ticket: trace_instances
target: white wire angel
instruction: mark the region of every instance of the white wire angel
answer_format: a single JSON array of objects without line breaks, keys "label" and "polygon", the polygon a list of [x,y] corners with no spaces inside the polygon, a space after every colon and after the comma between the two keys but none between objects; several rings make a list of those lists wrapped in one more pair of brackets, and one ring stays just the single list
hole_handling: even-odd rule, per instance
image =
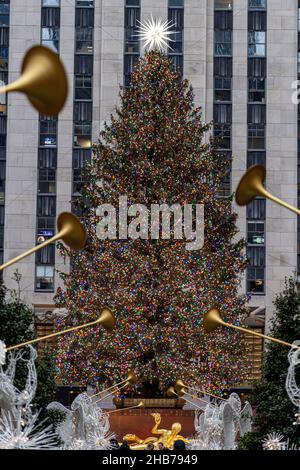
[{"label": "white wire angel", "polygon": [[95,404],[87,393],[82,393],[75,398],[70,409],[57,402],[52,403],[46,408],[61,411],[65,413],[65,418],[56,431],[60,439],[63,441],[64,449],[80,449],[91,450],[95,449],[104,450],[109,448],[109,440],[115,436],[109,433],[110,426],[108,416],[103,413],[102,409]]},{"label": "white wire angel", "polygon": [[[44,429],[44,422],[37,424],[39,412],[33,415],[32,410],[32,401],[36,393],[37,381],[35,362],[37,355],[35,349],[29,345],[29,359],[25,358],[25,355],[28,350],[24,350],[15,354],[10,354],[7,367],[5,370],[0,365],[0,406],[1,410],[0,417],[0,449],[49,449],[56,448],[56,436],[51,431],[49,426]],[[21,391],[15,387],[14,382],[17,364],[20,360],[27,365],[27,378],[25,388]]]},{"label": "white wire angel", "polygon": [[[297,366],[300,366],[300,349],[292,348],[288,355],[289,362],[289,366],[287,375],[286,380],[286,390],[290,399],[294,406],[298,408],[298,412],[295,415],[296,421],[292,424],[296,425],[300,425],[300,388],[296,381],[296,370]],[[296,341],[292,344],[298,346],[300,345],[300,341]]]},{"label": "white wire angel", "polygon": [[23,411],[22,407],[14,407],[14,409],[9,411],[6,410],[2,411],[0,418],[0,449],[21,449],[34,450],[57,449],[57,437],[51,430],[51,425],[45,428],[43,427],[45,420],[38,424],[37,425],[38,414],[32,415],[24,420]]},{"label": "white wire angel", "polygon": [[197,411],[195,413],[195,418],[194,422],[196,433],[195,439],[192,439],[189,448],[193,450],[222,450],[222,438],[223,424],[220,418],[219,406],[216,404],[208,403],[203,412]]},{"label": "white wire angel", "polygon": [[238,435],[242,436],[251,430],[253,413],[250,403],[246,402],[243,410],[238,394],[232,393],[226,402],[222,402],[219,406],[217,403],[207,405],[203,413],[199,415],[200,412],[196,412],[195,421],[196,438],[192,442],[193,449],[210,450],[232,450],[236,448],[236,443]]},{"label": "white wire angel", "polygon": [[[22,406],[28,408],[34,397],[36,392],[37,382],[35,363],[37,356],[36,350],[31,346],[29,346],[29,358],[27,359],[24,357],[27,351],[25,350],[19,352],[15,354],[10,354],[7,368],[4,371],[3,366],[0,366],[0,408],[3,410],[11,410],[15,406]],[[14,384],[17,363],[21,361],[25,363],[27,367],[27,378],[25,388],[21,391],[16,388]]]}]

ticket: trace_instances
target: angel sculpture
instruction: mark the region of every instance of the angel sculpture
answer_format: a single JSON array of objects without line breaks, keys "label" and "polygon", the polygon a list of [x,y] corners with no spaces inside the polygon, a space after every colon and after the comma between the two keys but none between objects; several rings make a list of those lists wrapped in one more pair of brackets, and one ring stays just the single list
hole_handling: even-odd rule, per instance
[{"label": "angel sculpture", "polygon": [[191,448],[202,450],[234,450],[236,447],[236,442],[238,435],[242,436],[251,430],[253,413],[250,403],[246,402],[243,409],[238,394],[232,393],[226,402],[222,402],[221,405],[209,403],[202,414],[196,413],[195,420],[196,438],[193,442]]},{"label": "angel sculpture", "polygon": [[[35,349],[29,345],[29,359],[25,358],[26,349],[18,353],[9,355],[7,368],[0,367],[0,406],[1,410],[0,417],[0,449],[51,449],[56,448],[56,437],[51,431],[50,427],[43,428],[44,422],[37,424],[38,412],[33,415],[32,408],[32,402],[35,396],[37,384],[37,377],[36,373],[35,362],[37,355]],[[27,365],[27,378],[24,390],[21,391],[15,387],[14,382],[17,364],[20,360]]]},{"label": "angel sculpture", "polygon": [[[300,364],[300,349],[292,348],[288,355],[289,362],[289,366],[287,375],[286,380],[286,390],[290,399],[294,406],[298,408],[298,412],[295,415],[296,420],[293,425],[300,425],[300,387],[296,381],[296,369]],[[296,341],[292,344],[298,346],[300,345],[300,341]]]},{"label": "angel sculpture", "polygon": [[220,413],[219,406],[216,404],[208,403],[203,413],[196,411],[194,423],[196,432],[196,438],[191,441],[190,449],[195,450],[222,450],[222,437],[223,425],[222,421],[220,417]]},{"label": "angel sculpture", "polygon": [[[25,359],[26,350],[24,350],[15,354],[10,354],[7,368],[4,371],[3,366],[0,366],[0,409],[9,411],[15,406],[22,406],[27,409],[35,396],[37,384],[37,379],[35,363],[37,356],[36,350],[31,346],[29,346],[29,359]],[[20,391],[14,386],[14,382],[17,364],[20,360],[25,363],[27,367],[27,378],[24,390]]]},{"label": "angel sculpture", "polygon": [[60,439],[63,441],[64,449],[73,450],[80,449],[91,450],[95,449],[104,450],[109,448],[109,440],[115,436],[109,433],[110,426],[108,416],[94,403],[88,394],[84,392],[76,397],[72,403],[70,410],[57,402],[52,402],[47,408],[61,411],[65,413],[65,418],[56,431]]}]

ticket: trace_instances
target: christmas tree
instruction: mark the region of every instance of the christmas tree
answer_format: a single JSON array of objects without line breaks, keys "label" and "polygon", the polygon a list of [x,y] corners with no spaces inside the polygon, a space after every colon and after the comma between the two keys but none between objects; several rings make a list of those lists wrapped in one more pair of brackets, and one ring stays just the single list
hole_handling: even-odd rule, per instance
[{"label": "christmas tree", "polygon": [[[132,86],[128,89],[121,89],[121,106],[101,133],[98,144],[94,146],[93,159],[86,172],[83,196],[85,203],[83,220],[89,236],[86,248],[80,254],[62,250],[71,257],[71,274],[62,274],[66,289],[59,289],[56,296],[57,305],[68,310],[68,316],[57,326],[61,330],[65,324],[77,324],[95,319],[105,305],[116,314],[117,326],[113,337],[96,328],[65,336],[60,340],[58,362],[64,383],[92,383],[97,386],[110,385],[125,377],[129,369],[133,369],[146,390],[157,385],[161,391],[175,379],[181,378],[189,384],[196,384],[206,390],[219,392],[243,381],[248,373],[241,334],[224,329],[213,335],[206,335],[202,327],[203,313],[216,304],[228,321],[240,324],[245,316],[245,298],[238,295],[241,274],[245,267],[244,242],[236,239],[236,214],[232,213],[231,200],[218,199],[218,192],[225,170],[223,157],[217,154],[213,140],[208,137],[212,125],[202,122],[201,109],[194,106],[192,90],[187,80],[181,80],[166,54],[154,49],[139,60],[132,77]],[[123,227],[110,225],[112,239],[100,240],[97,226],[103,218],[96,209],[104,204],[109,204],[116,208],[117,221],[120,215],[119,196],[127,196],[127,205],[171,205],[203,204],[205,209],[205,233],[203,249],[188,250],[186,240],[153,236],[153,232],[138,227],[140,239],[127,238]],[[136,206],[140,224],[145,218],[142,207]],[[132,224],[132,212],[127,221]],[[172,234],[176,233],[173,219]]]},{"label": "christmas tree", "polygon": [[[283,435],[285,440],[289,439],[291,444],[298,446],[300,445],[300,426],[292,425],[296,421],[295,416],[297,410],[291,402],[286,391],[285,384],[289,365],[288,356],[289,349],[279,344],[268,342],[264,360],[262,379],[256,383],[250,398],[252,404],[255,408],[254,432],[246,435],[242,440],[239,447],[244,450],[258,450],[262,448],[262,441],[269,434],[274,432]],[[300,339],[300,317],[299,313],[300,305],[300,294],[298,290],[297,282],[294,278],[286,279],[286,283],[284,291],[276,296],[274,303],[276,310],[273,318],[271,324],[270,336],[277,338],[290,343]],[[300,370],[296,378],[298,384],[300,384]]]}]

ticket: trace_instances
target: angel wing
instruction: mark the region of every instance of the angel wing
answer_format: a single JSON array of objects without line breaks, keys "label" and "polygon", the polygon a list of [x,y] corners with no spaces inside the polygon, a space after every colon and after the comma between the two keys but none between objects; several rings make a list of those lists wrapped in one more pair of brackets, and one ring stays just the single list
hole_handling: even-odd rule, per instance
[{"label": "angel wing", "polygon": [[198,434],[199,433],[202,431],[203,427],[204,417],[204,413],[201,413],[200,410],[195,410],[194,424],[195,430]]},{"label": "angel wing", "polygon": [[228,402],[224,404],[223,411],[223,420],[224,446],[224,450],[234,450],[235,448],[235,440],[236,434],[234,420],[234,412],[230,403]]},{"label": "angel wing", "polygon": [[247,401],[241,413],[240,424],[240,431],[241,437],[243,436],[252,430],[253,411],[250,403]]},{"label": "angel wing", "polygon": [[[288,355],[289,363],[290,363],[286,379],[286,390],[289,397],[294,406],[299,407],[300,399],[300,387],[297,383],[296,378],[296,369],[300,364],[300,349],[292,348]],[[300,345],[300,341],[296,341],[292,343],[298,346]]]}]

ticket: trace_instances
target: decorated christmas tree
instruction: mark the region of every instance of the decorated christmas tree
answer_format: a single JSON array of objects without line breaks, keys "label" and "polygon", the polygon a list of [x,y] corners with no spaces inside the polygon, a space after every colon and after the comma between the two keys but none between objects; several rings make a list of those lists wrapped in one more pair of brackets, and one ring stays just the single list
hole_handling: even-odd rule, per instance
[{"label": "decorated christmas tree", "polygon": [[[202,327],[203,313],[213,306],[218,306],[226,319],[238,325],[245,317],[245,298],[238,295],[241,275],[245,267],[244,242],[237,237],[236,214],[232,213],[231,200],[218,199],[218,192],[225,170],[223,157],[216,152],[214,141],[210,137],[211,124],[202,123],[201,109],[194,106],[192,90],[187,80],[181,80],[167,55],[154,49],[139,60],[132,77],[132,87],[121,90],[121,105],[102,132],[98,143],[94,147],[93,159],[85,174],[83,218],[88,234],[88,242],[85,249],[79,253],[71,253],[62,248],[71,258],[71,274],[61,274],[66,288],[58,290],[56,297],[57,306],[68,309],[68,316],[56,326],[61,329],[67,324],[79,324],[96,318],[104,306],[110,308],[116,316],[117,324],[114,334],[110,335],[96,328],[63,337],[59,343],[58,363],[64,383],[93,384],[102,388],[126,377],[129,368],[135,371],[144,390],[164,390],[174,379],[181,378],[189,384],[196,384],[209,391],[219,392],[244,381],[248,371],[243,344],[243,335],[226,329],[207,336]],[[205,213],[205,234],[203,248],[191,249],[187,239],[178,237],[178,214],[171,218],[171,238],[165,239],[155,233],[162,223],[143,228],[149,216],[144,209],[156,205],[178,205],[183,208],[188,204],[196,211],[196,204],[203,204]],[[118,224],[119,218],[124,219],[124,203],[130,208],[128,214],[129,234],[125,224]],[[105,225],[109,239],[99,238]],[[102,212],[96,209],[105,204],[106,211]],[[116,221],[112,215],[111,206],[115,208]],[[123,207],[119,207],[121,195]]]}]

